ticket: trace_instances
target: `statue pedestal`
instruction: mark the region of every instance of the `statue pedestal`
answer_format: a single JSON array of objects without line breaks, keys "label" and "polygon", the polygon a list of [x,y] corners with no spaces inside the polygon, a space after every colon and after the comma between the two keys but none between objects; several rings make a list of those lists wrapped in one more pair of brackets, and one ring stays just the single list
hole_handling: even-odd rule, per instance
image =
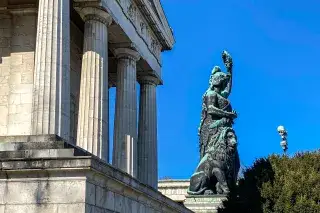
[{"label": "statue pedestal", "polygon": [[186,200],[184,202],[184,206],[196,213],[216,213],[218,212],[218,208],[222,206],[222,202],[227,199],[226,196],[227,195],[188,195],[187,197],[186,195]]}]

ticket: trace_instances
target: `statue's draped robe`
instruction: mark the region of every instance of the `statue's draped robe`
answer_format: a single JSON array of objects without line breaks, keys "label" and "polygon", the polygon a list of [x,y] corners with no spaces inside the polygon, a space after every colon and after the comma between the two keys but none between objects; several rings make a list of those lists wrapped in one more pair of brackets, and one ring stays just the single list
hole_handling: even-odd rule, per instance
[{"label": "statue's draped robe", "polygon": [[204,106],[203,107],[202,118],[203,120],[200,129],[200,158],[201,160],[204,156],[209,147],[213,146],[219,137],[218,131],[219,127],[224,126],[230,126],[232,125],[232,121],[230,119],[213,115],[208,113],[208,109],[211,105],[217,108],[227,112],[232,112],[232,108],[230,103],[228,99],[225,98],[219,94],[214,91],[213,91],[208,90],[205,94],[203,98],[203,102]]}]

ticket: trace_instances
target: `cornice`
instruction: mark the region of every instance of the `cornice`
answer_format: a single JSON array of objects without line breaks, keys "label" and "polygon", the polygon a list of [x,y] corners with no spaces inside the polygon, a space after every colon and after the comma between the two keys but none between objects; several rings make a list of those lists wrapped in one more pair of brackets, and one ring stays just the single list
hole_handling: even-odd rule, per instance
[{"label": "cornice", "polygon": [[[137,5],[140,11],[154,32],[157,38],[162,46],[162,51],[165,50],[170,50],[172,49],[175,42],[173,34],[171,29],[165,16],[165,19],[160,21],[153,8],[149,1],[150,0],[133,0]],[[167,28],[167,30],[164,29]]]}]

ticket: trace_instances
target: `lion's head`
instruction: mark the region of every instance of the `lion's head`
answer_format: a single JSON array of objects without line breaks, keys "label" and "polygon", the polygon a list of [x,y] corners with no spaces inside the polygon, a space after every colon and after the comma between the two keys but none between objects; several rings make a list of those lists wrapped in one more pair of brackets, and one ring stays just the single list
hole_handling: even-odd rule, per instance
[{"label": "lion's head", "polygon": [[233,129],[228,131],[227,131],[225,135],[225,141],[227,149],[229,149],[229,151],[234,151],[236,149],[237,145],[237,138]]},{"label": "lion's head", "polygon": [[213,146],[211,150],[213,158],[217,160],[221,160],[225,161],[231,158],[235,152],[237,147],[237,138],[234,130],[230,127],[221,127],[221,128],[218,132],[219,136]]}]

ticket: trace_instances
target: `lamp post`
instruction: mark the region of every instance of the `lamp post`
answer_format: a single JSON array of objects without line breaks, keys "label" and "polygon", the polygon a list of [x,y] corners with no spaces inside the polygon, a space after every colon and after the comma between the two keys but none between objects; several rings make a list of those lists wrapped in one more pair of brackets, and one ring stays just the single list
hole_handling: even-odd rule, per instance
[{"label": "lamp post", "polygon": [[282,148],[284,152],[285,155],[288,148],[287,136],[287,132],[284,127],[285,126],[278,126],[277,130],[279,134],[280,135],[282,140],[281,139],[280,145]]}]

